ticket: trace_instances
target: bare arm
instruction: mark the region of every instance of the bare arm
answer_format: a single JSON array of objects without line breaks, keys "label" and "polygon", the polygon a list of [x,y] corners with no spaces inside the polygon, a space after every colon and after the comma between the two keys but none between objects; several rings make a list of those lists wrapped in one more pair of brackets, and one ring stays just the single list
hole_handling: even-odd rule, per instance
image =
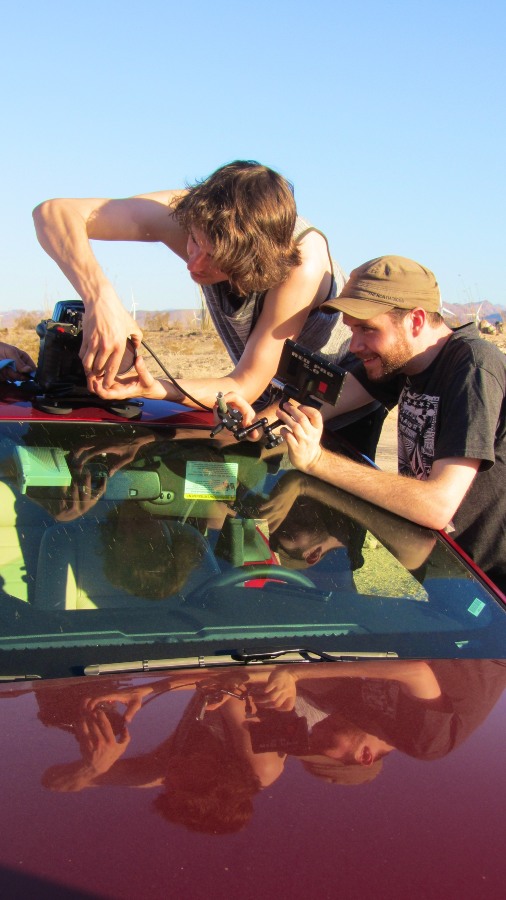
[{"label": "bare arm", "polygon": [[290,412],[279,410],[279,418],[288,426],[281,430],[287,442],[291,463],[298,469],[344,489],[351,493],[418,524],[432,529],[443,529],[449,524],[468,490],[480,466],[480,459],[454,458],[438,460],[433,464],[429,478],[423,481],[374,469],[323,449],[320,444],[323,423],[319,412],[308,407],[290,408]]},{"label": "bare arm", "polygon": [[[263,393],[277,370],[284,343],[287,338],[297,339],[311,310],[322,302],[327,295],[331,276],[327,248],[324,240],[319,234],[309,233],[301,243],[302,264],[293,269],[285,282],[269,290],[266,295],[261,314],[248,340],[244,353],[236,366],[229,375],[219,378],[177,379],[182,388],[206,406],[213,406],[218,391],[240,395],[249,406]],[[183,394],[178,395],[170,383],[162,379],[155,385],[143,386],[143,396],[176,400],[188,404]],[[112,397],[97,384],[93,388],[106,399]],[[122,396],[121,389],[113,388],[115,400]],[[130,389],[134,391],[140,389],[138,384]],[[368,394],[364,403],[371,399]]]},{"label": "bare arm", "polygon": [[117,200],[95,198],[85,199],[53,199],[40,204],[33,212],[37,236],[41,245],[56,262],[84,302],[86,311],[83,327],[82,359],[86,372],[105,372],[107,378],[115,375],[123,354],[126,338],[132,336],[137,344],[142,336],[136,323],[126,311],[95,257],[90,244],[90,240],[123,241],[159,241],[164,243],[180,256],[185,256],[186,238],[171,214],[168,205],[177,192],[168,191]]},{"label": "bare arm", "polygon": [[[345,677],[378,679],[395,681],[401,684],[403,691],[410,696],[426,700],[438,699],[441,695],[441,690],[435,675],[429,664],[425,661],[413,660],[371,660],[363,663],[333,663],[323,666],[314,666],[314,673],[311,667],[292,667],[289,671],[291,675],[296,681],[339,678]],[[324,690],[329,690],[327,685]]]},{"label": "bare arm", "polygon": [[[327,663],[323,665],[298,665],[273,667],[265,691],[266,700],[262,705],[268,708],[293,708],[296,695],[296,683],[305,682],[315,693],[326,692],[333,687],[332,682],[338,678],[349,678],[378,679],[399,682],[403,692],[418,699],[433,700],[441,697],[441,689],[433,671],[427,662],[415,660],[376,660],[372,659],[364,662],[349,662]],[[261,676],[253,672],[249,680],[254,684]]]},{"label": "bare arm", "polygon": [[257,399],[266,388],[277,371],[285,340],[298,338],[312,309],[319,306],[328,294],[331,276],[326,243],[321,236],[311,232],[300,242],[301,264],[292,270],[284,283],[269,290],[266,295],[261,314],[248,341],[241,359],[230,376],[230,384],[223,384],[220,388],[224,393],[233,389],[251,403]]}]

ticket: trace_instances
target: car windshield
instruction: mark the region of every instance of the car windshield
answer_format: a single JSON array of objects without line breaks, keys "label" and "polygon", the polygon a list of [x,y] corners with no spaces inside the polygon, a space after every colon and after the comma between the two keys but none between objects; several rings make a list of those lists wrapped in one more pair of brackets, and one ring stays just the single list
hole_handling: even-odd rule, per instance
[{"label": "car windshield", "polygon": [[71,675],[93,664],[295,648],[351,654],[395,654],[402,658],[502,656],[506,635],[506,617],[503,603],[442,536],[412,524],[293,469],[282,445],[268,450],[250,442],[236,442],[229,433],[212,438],[209,427],[186,428],[130,422],[64,422],[56,417],[38,422],[3,422],[0,426],[0,547],[2,600],[0,610],[0,673]]}]

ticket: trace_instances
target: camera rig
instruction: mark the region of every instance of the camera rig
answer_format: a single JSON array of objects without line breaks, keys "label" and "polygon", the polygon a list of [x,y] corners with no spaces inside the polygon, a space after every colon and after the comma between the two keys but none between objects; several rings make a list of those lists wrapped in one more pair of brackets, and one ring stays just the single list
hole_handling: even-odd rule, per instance
[{"label": "camera rig", "polygon": [[[33,402],[36,407],[46,412],[61,415],[69,414],[73,408],[89,405],[91,397],[95,406],[101,406],[127,418],[136,418],[140,416],[142,404],[140,401],[109,401],[103,400],[88,390],[86,376],[79,355],[82,343],[82,322],[85,309],[82,301],[78,300],[58,301],[54,308],[52,318],[41,321],[35,328],[40,340],[38,360],[33,386],[35,390]],[[130,370],[134,363],[136,352],[132,343],[128,340],[118,374],[123,374]]]},{"label": "camera rig", "polygon": [[[271,383],[281,408],[287,400],[293,399],[307,406],[318,408],[324,403],[335,405],[338,400],[347,374],[345,370],[331,363],[319,354],[310,351],[288,338],[284,344],[277,372]],[[224,428],[232,432],[237,440],[243,440],[254,430],[259,428],[263,431],[265,447],[272,448],[283,442],[282,435],[273,434],[273,430],[283,424],[279,419],[269,424],[267,417],[261,417],[248,426],[242,427],[243,418],[240,411],[224,400],[223,394],[219,393],[217,397],[217,410],[220,421],[210,434],[214,436]]]}]

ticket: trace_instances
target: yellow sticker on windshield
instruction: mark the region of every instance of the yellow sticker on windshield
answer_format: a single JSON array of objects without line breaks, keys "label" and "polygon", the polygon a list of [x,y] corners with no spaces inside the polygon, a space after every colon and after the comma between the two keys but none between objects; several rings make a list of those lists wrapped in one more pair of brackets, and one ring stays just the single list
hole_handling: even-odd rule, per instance
[{"label": "yellow sticker on windshield", "polygon": [[238,480],[238,463],[230,462],[219,463],[215,462],[205,462],[187,461],[186,466],[186,473],[184,491],[184,498],[194,500],[215,500],[226,501],[235,500]]}]

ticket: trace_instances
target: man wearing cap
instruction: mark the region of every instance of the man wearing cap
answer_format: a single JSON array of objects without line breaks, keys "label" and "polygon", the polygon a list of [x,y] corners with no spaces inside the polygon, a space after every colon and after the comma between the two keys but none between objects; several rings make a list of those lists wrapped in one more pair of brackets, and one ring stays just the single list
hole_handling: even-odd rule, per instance
[{"label": "man wearing cap", "polygon": [[[347,376],[337,407],[322,406],[321,411],[292,405],[276,410],[293,464],[302,471],[322,479],[415,522],[433,529],[445,529],[504,592],[506,588],[505,469],[506,447],[505,432],[506,357],[495,347],[481,338],[473,323],[450,330],[440,314],[440,292],[433,272],[413,261],[399,256],[384,256],[370,261],[354,270],[339,297],[326,303],[329,308],[341,310],[352,333],[351,350],[362,362],[361,368]],[[368,403],[372,398],[380,400],[390,409],[398,403],[398,475],[373,469],[322,448],[320,441],[324,419]],[[241,405],[246,425],[255,420],[249,410]],[[227,395],[227,400],[240,404],[240,398]]]}]

